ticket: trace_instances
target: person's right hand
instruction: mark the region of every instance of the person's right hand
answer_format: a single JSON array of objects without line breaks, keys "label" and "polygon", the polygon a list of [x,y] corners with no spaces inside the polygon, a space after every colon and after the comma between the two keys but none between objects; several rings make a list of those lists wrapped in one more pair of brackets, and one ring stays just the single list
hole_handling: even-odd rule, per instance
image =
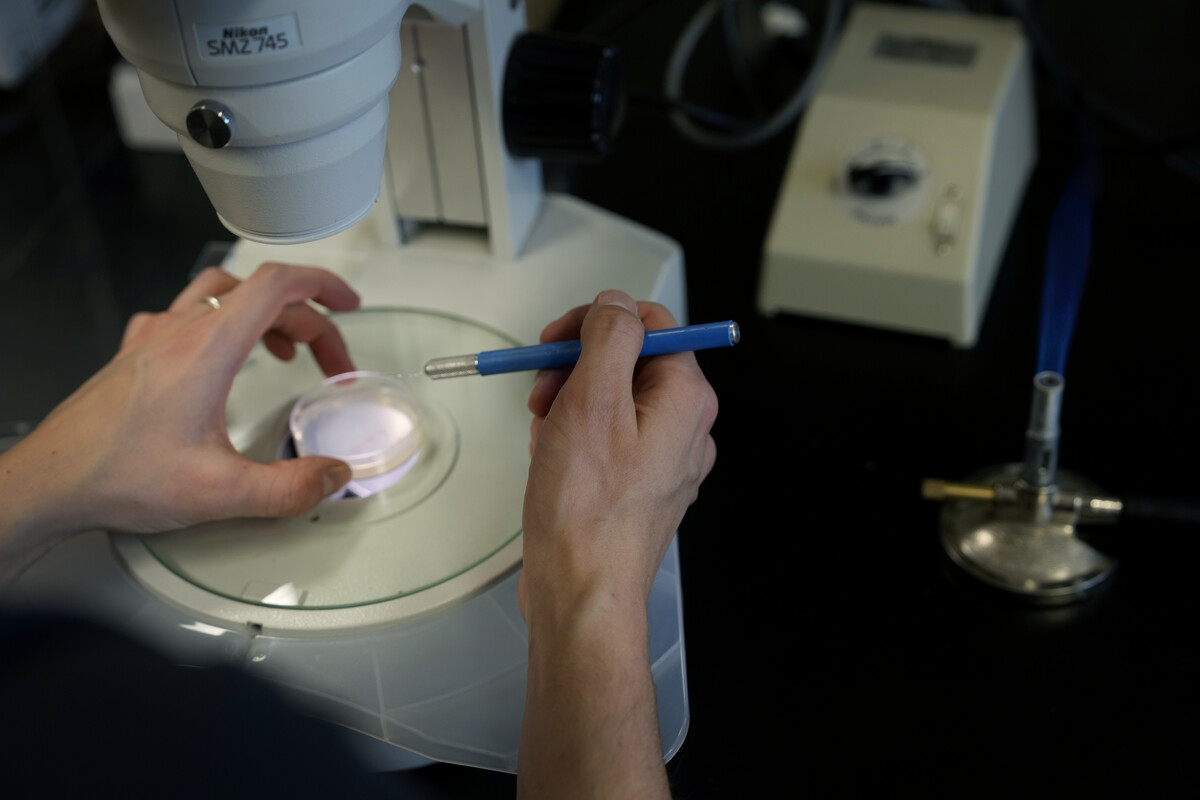
[{"label": "person's right hand", "polygon": [[524,566],[519,585],[519,603],[529,631],[529,666],[518,770],[518,797],[617,797],[670,798],[655,713],[654,683],[649,663],[647,601],[658,567],[677,527],[713,465],[716,452],[710,430],[717,413],[716,397],[691,352],[639,360],[645,330],[673,327],[676,323],[662,306],[636,303],[622,292],[602,292],[591,306],[577,308],[544,329],[542,341],[581,338],[583,350],[574,368],[541,372],[529,396],[533,414],[530,468],[524,507]]},{"label": "person's right hand", "polygon": [[524,507],[524,567],[520,603],[527,622],[543,602],[560,608],[578,599],[581,593],[598,592],[642,614],[657,569],[677,527],[715,461],[716,449],[710,431],[717,415],[717,399],[691,352],[638,360],[645,331],[676,326],[676,322],[661,305],[637,303],[621,292],[604,291],[592,305],[576,308],[545,328],[541,341],[581,338],[583,352],[574,368],[540,373],[528,401],[534,416],[531,439],[532,460]]}]

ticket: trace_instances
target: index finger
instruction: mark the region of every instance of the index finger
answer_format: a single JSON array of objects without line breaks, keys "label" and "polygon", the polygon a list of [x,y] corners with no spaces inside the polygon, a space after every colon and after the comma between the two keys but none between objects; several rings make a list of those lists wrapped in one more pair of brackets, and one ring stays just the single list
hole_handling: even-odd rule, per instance
[{"label": "index finger", "polygon": [[541,333],[539,339],[540,343],[578,339],[583,320],[591,306],[590,304],[573,308],[557,319],[547,324]]},{"label": "index finger", "polygon": [[[529,396],[528,407],[537,416],[545,416],[571,373],[573,367],[562,367],[539,372]],[[559,318],[548,324],[541,333],[539,339],[543,343],[581,338],[584,321],[595,304],[574,307]],[[640,302],[635,305],[645,331],[675,327],[677,323],[672,314],[663,306],[656,303]]]},{"label": "index finger", "polygon": [[224,327],[225,334],[235,340],[235,345],[248,349],[271,328],[287,306],[312,300],[332,310],[347,311],[356,309],[360,302],[357,293],[339,277],[324,269],[268,263],[259,267],[257,271],[227,294],[223,302],[222,312],[229,310]]},{"label": "index finger", "polygon": [[[579,338],[583,322],[592,304],[574,307],[561,317],[548,324],[541,333],[539,339],[543,343]],[[647,331],[676,327],[678,323],[668,309],[658,303],[646,302],[637,302],[638,313]]]},{"label": "index finger", "polygon": [[562,387],[560,395],[567,393],[587,398],[586,403],[594,412],[610,418],[613,424],[636,423],[632,389],[632,380],[646,330],[637,313],[637,306],[629,296],[621,292],[610,290],[600,293],[586,313],[580,331],[581,351],[577,362]]}]

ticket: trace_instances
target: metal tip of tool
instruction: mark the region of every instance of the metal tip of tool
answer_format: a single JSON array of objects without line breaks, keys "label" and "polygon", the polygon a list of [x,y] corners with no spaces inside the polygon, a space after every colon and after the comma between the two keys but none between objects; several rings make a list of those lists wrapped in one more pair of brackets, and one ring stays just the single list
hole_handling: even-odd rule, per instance
[{"label": "metal tip of tool", "polygon": [[730,340],[732,344],[736,344],[740,342],[740,327],[737,322],[731,321],[729,325],[729,330]]},{"label": "metal tip of tool", "polygon": [[475,354],[435,359],[428,361],[424,368],[424,374],[432,379],[439,379],[472,375],[478,374],[477,358]]}]

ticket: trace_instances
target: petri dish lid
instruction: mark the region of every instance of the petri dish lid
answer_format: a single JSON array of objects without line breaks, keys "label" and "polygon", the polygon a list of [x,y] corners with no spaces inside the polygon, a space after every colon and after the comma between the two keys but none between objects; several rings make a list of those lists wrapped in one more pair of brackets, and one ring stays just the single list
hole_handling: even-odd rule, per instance
[{"label": "petri dish lid", "polygon": [[[486,582],[519,566],[519,547],[509,547],[520,534],[523,497],[529,461],[527,396],[534,376],[526,372],[437,382],[423,377],[403,381],[402,397],[413,413],[414,435],[405,438],[406,447],[416,442],[403,477],[367,498],[328,499],[303,516],[290,519],[240,519],[206,524],[138,539],[153,559],[188,585],[238,603],[303,610],[342,609],[386,603],[451,582],[466,596],[486,588],[462,577],[479,573]],[[520,342],[470,320],[423,310],[373,309],[331,316],[341,330],[358,368],[385,374],[419,374],[426,360],[443,355],[517,346]],[[259,345],[235,380],[226,412],[231,443],[246,456],[263,463],[278,459],[289,448],[291,415],[298,399],[322,383],[324,377],[309,357],[281,363]],[[500,553],[513,563],[474,569]],[[186,606],[195,592],[188,591],[168,600]],[[135,575],[151,568],[139,566],[141,559],[126,559]],[[142,580],[155,591],[161,582]]]},{"label": "petri dish lid", "polygon": [[295,449],[299,456],[317,455],[337,458],[349,464],[355,481],[395,472],[418,453],[423,437],[428,435],[424,412],[414,393],[406,388],[406,380],[399,376],[370,371],[356,371],[330,377],[298,398],[290,413],[290,430]]}]

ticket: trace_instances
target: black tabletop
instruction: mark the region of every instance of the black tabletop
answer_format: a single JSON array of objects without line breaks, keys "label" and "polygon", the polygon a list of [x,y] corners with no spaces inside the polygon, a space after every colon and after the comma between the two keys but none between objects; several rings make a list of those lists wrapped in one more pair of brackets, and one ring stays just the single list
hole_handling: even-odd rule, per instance
[{"label": "black tabletop", "polygon": [[[1036,363],[1042,280],[1049,223],[1080,143],[1073,110],[1039,63],[1040,158],[1011,236],[977,346],[967,351],[933,339],[786,315],[766,319],[756,310],[755,295],[765,234],[792,140],[792,130],[748,152],[718,153],[692,146],[658,117],[634,111],[611,163],[576,174],[578,193],[678,238],[686,251],[692,319],[737,318],[745,333],[737,351],[699,356],[721,399],[718,465],[680,531],[692,725],[675,769],[681,798],[773,796],[780,784],[824,796],[906,788],[942,796],[980,796],[1015,789],[1036,797],[1100,790],[1125,780],[1153,797],[1194,791],[1198,660],[1197,530],[1127,521],[1096,540],[1121,560],[1106,590],[1085,604],[1038,610],[977,589],[944,555],[938,537],[940,506],[920,497],[924,477],[959,479],[979,469],[1021,460]],[[1065,375],[1060,464],[1118,495],[1148,494],[1197,500],[1199,429],[1194,409],[1200,397],[1191,274],[1199,263],[1192,243],[1200,224],[1200,172],[1103,125],[1102,184],[1096,203],[1090,265]],[[1166,47],[1167,5],[1154,30],[1162,48],[1155,56],[1114,25],[1139,26],[1116,9],[1107,26],[1063,8],[1045,18],[1046,30],[1095,30],[1092,53],[1115,41],[1099,70],[1082,54],[1067,66],[1093,76],[1122,76],[1087,91],[1110,90],[1167,134],[1200,127],[1196,96],[1172,93],[1164,76],[1196,74],[1198,62]],[[609,32],[631,52],[631,81],[660,82],[667,43],[697,4],[655,5]],[[694,97],[735,107],[736,82],[714,48],[712,60],[699,65]],[[578,30],[604,18],[571,5]]]},{"label": "black tabletop", "polygon": [[[1054,609],[1034,609],[979,588],[947,561],[938,540],[940,506],[919,495],[924,477],[959,478],[987,466],[1020,460],[1035,365],[1046,231],[1077,147],[1073,109],[1039,66],[1039,160],[1009,241],[977,346],[962,350],[939,340],[790,315],[763,317],[754,304],[763,243],[795,127],[746,152],[714,152],[689,143],[656,111],[631,107],[612,158],[600,166],[547,169],[552,184],[668,234],[684,247],[691,321],[736,318],[744,334],[736,350],[700,354],[701,363],[719,395],[718,464],[680,530],[691,728],[669,771],[678,797],[852,796],[905,788],[931,796],[1075,795],[1123,785],[1149,797],[1193,793],[1200,670],[1197,530],[1145,522],[1121,522],[1102,541],[1121,561],[1106,589],[1085,603]],[[128,153],[117,139],[104,92],[106,45],[84,32],[24,89],[5,95],[1,157],[6,180],[0,254],[0,422],[38,419],[113,352],[128,314],[168,303],[208,241],[227,240],[180,156]],[[1151,147],[1110,120],[1101,126],[1103,175],[1096,206],[1090,265],[1065,376],[1060,463],[1120,497],[1144,494],[1195,500],[1199,433],[1194,241],[1200,222],[1200,172],[1186,147]],[[1190,3],[1161,1],[1152,13],[1125,4],[1047,4],[1047,32],[1082,31],[1084,36],[1058,37],[1072,77],[1150,126],[1156,142],[1200,130],[1195,58],[1178,32],[1199,21]],[[557,27],[603,35],[623,46],[630,82],[657,89],[671,45],[700,2],[612,3],[576,1],[565,3]],[[738,82],[718,41],[705,40],[697,54],[696,98],[738,111]],[[782,86],[804,73],[803,55],[779,57],[770,74]],[[508,781],[474,786],[456,774],[445,783],[476,795],[511,792]]]}]

